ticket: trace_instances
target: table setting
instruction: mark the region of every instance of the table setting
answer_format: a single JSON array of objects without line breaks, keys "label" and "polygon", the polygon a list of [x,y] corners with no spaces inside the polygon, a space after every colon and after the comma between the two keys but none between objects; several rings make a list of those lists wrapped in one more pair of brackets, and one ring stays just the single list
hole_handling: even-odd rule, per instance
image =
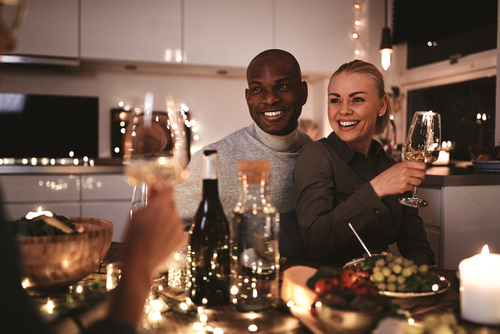
[{"label": "table setting", "polygon": [[[247,332],[268,333],[371,333],[376,334],[385,333],[384,325],[399,329],[392,333],[408,333],[408,327],[420,331],[425,323],[440,321],[449,327],[453,325],[470,333],[500,333],[498,306],[498,281],[491,277],[500,267],[497,262],[500,254],[479,254],[464,260],[460,267],[461,275],[452,270],[429,269],[428,273],[438,277],[442,282],[436,290],[425,292],[397,292],[379,291],[380,296],[387,298],[399,309],[398,317],[387,317],[384,312],[377,314],[369,329],[359,330],[351,328],[353,321],[333,330],[310,311],[318,296],[316,292],[307,286],[307,281],[323,268],[317,264],[298,259],[288,258],[280,277],[280,300],[274,308],[259,312],[241,312],[231,305],[208,308],[200,307],[190,303],[185,286],[180,287],[168,282],[168,274],[158,275],[153,282],[150,296],[145,304],[142,333],[214,333],[218,334]],[[106,257],[84,278],[56,290],[48,290],[26,287],[30,296],[46,319],[53,328],[65,333],[79,332],[75,319],[84,326],[105,313],[108,297],[119,282],[121,243],[111,243]],[[371,259],[367,256],[362,259],[356,259],[340,267],[327,267],[340,273],[347,269],[360,268],[362,262]],[[354,324],[360,324],[359,319],[355,317]]]},{"label": "table setting", "polygon": [[[337,266],[320,264],[303,259],[279,258],[278,231],[279,216],[267,192],[270,162],[266,160],[247,160],[238,162],[240,178],[240,200],[234,209],[230,235],[227,221],[219,228],[204,229],[213,219],[203,208],[219,201],[217,195],[205,204],[200,203],[200,217],[196,217],[183,245],[158,269],[145,302],[139,331],[146,333],[308,333],[377,334],[500,333],[500,260],[500,254],[490,254],[487,244],[480,254],[464,259],[456,270],[444,270],[416,264],[412,261],[391,253],[372,254],[351,224],[350,229],[365,251],[365,256]],[[23,257],[26,277],[22,285],[56,333],[76,333],[106,314],[109,299],[121,278],[120,244],[111,242],[113,224],[101,219],[64,217],[40,208],[38,212],[29,212],[18,230],[27,235],[17,237]],[[147,93],[144,110],[135,112],[125,135],[125,174],[134,189],[130,214],[147,205],[151,189],[174,185],[186,179],[186,154],[182,129],[183,119],[172,97],[166,97],[167,111],[154,111],[153,94]],[[426,112],[415,114],[404,151],[406,158],[425,162],[434,161],[440,149],[440,114]],[[217,192],[217,151],[204,151],[203,190]],[[400,198],[400,203],[413,207],[425,207],[430,203],[417,196],[416,186],[411,198]],[[220,243],[209,242],[223,233]],[[32,235],[22,229],[32,225]],[[217,285],[206,284],[218,280]],[[213,233],[209,239],[206,233]]]}]

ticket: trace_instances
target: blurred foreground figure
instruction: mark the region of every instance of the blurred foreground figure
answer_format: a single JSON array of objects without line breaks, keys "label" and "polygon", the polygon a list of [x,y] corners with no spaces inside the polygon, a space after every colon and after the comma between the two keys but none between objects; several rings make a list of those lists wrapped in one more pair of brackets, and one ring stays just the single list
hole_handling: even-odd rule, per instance
[{"label": "blurred foreground figure", "polygon": [[[152,278],[156,268],[176,249],[180,246],[184,238],[182,224],[177,216],[172,188],[167,188],[160,192],[152,191],[147,207],[134,213],[133,219],[128,223],[122,257],[123,261],[122,278],[116,290],[111,293],[111,306],[108,316],[92,325],[85,333],[134,333],[142,317],[144,304],[151,288]],[[2,333],[50,333],[50,329],[45,324],[33,306],[21,283],[20,263],[21,259],[12,234],[7,227],[4,209],[0,205],[0,327]],[[26,13],[26,1],[17,0],[0,0],[0,53],[11,52],[16,47],[15,33]],[[5,23],[6,16],[12,19]]]}]

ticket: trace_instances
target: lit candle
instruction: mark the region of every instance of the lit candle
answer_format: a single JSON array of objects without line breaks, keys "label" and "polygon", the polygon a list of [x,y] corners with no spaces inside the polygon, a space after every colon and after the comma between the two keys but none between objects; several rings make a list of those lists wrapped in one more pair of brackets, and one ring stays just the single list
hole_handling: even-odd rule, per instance
[{"label": "lit candle", "polygon": [[47,309],[48,314],[52,314],[54,309],[54,305],[53,301],[50,300],[50,298],[47,298],[46,311]]},{"label": "lit candle", "polygon": [[488,246],[485,245],[481,253],[470,258],[462,260],[459,265],[460,279],[460,294],[461,314],[463,319],[479,323],[493,325],[500,325],[500,254],[489,254]]},{"label": "lit candle", "polygon": [[26,215],[26,219],[32,219],[42,215],[45,215],[51,217],[54,215],[49,211],[42,211],[41,207],[39,207],[38,212],[30,212]]}]

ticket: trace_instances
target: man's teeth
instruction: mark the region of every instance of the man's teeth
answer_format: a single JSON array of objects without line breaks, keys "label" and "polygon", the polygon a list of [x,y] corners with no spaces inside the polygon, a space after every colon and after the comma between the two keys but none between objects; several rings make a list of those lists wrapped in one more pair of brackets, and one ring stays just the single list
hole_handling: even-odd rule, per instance
[{"label": "man's teeth", "polygon": [[266,115],[264,116],[270,117],[277,116],[283,113],[283,111],[273,111],[271,112],[267,112],[263,113]]},{"label": "man's teeth", "polygon": [[358,121],[343,121],[339,122],[340,126],[345,127],[352,126],[360,122]]}]

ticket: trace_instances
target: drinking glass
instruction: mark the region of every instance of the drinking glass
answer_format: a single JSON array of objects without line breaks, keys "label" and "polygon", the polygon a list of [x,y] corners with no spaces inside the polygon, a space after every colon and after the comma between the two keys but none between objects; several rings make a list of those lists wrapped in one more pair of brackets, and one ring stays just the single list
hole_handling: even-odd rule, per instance
[{"label": "drinking glass", "polygon": [[147,205],[147,196],[150,188],[154,187],[160,190],[164,187],[173,185],[185,178],[185,167],[187,163],[187,144],[184,120],[180,114],[181,110],[170,96],[166,98],[166,105],[164,110],[153,110],[153,94],[147,93],[145,99],[144,110],[137,109],[132,113],[130,121],[125,133],[124,152],[124,170],[129,182],[135,186],[133,204],[138,206],[139,198]]},{"label": "drinking glass", "polygon": [[[167,96],[163,110],[153,110],[153,94],[147,93],[145,97],[144,110],[136,109],[131,115],[130,121],[125,133],[124,152],[124,171],[128,181],[134,187],[130,217],[133,217],[135,211],[147,205],[150,192],[153,187],[160,190],[164,187],[170,187],[181,181],[187,177],[186,167],[188,160],[188,149],[184,119],[181,114],[182,110],[179,103],[176,103],[173,97]],[[163,269],[164,264],[158,268],[160,276],[171,269],[170,265]],[[174,255],[182,254],[182,247]],[[169,261],[166,257],[165,264]]]},{"label": "drinking glass", "polygon": [[[405,158],[408,160],[421,161],[426,163],[430,163],[437,160],[441,147],[441,123],[440,114],[430,111],[426,112],[422,111],[418,111],[414,113],[412,121],[403,150]],[[417,207],[428,206],[429,204],[426,200],[418,198],[417,193],[417,187],[414,187],[412,197],[407,197],[401,196],[399,200],[400,203],[415,208]]]}]

